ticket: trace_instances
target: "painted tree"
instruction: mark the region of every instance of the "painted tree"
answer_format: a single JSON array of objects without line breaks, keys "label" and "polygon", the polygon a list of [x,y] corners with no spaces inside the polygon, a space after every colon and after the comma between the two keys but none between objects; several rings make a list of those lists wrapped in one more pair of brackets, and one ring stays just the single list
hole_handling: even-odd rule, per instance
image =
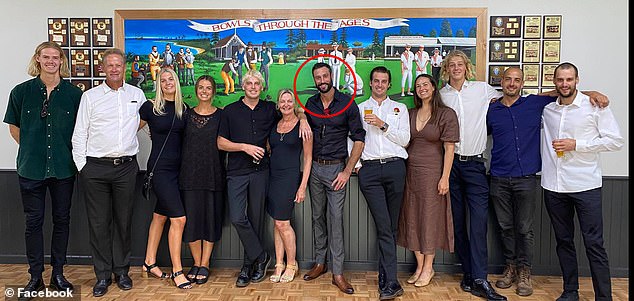
[{"label": "painted tree", "polygon": [[214,32],[212,35],[210,43],[212,44],[210,45],[215,45],[220,39],[219,32]]},{"label": "painted tree", "polygon": [[408,35],[412,34],[410,32],[409,26],[401,26],[400,28],[399,35]]},{"label": "painted tree", "polygon": [[333,31],[331,37],[330,42],[331,44],[337,42],[338,44],[338,36],[336,31]]},{"label": "painted tree", "polygon": [[285,42],[289,49],[293,49],[295,45],[295,39],[294,32],[291,28],[288,32]]},{"label": "painted tree", "polygon": [[306,33],[304,29],[299,29],[298,32],[296,39],[296,44],[298,47],[302,47],[306,45],[307,39]]},{"label": "painted tree", "polygon": [[443,19],[441,23],[440,37],[453,37],[453,33],[451,27],[451,25],[448,19]]},{"label": "painted tree", "polygon": [[456,35],[454,36],[459,37],[465,37],[465,34],[463,30],[462,29],[458,29],[456,32]]},{"label": "painted tree", "polygon": [[346,48],[348,47],[347,36],[347,32],[346,28],[343,28],[341,32],[339,44],[341,45],[340,48]]},{"label": "painted tree", "polygon": [[437,33],[436,29],[432,28],[429,33],[429,37],[438,37],[438,33]]},{"label": "painted tree", "polygon": [[468,37],[475,38],[477,33],[476,26],[472,26],[469,31]]},{"label": "painted tree", "polygon": [[363,43],[359,41],[355,41],[351,44],[355,47],[360,47],[364,44]]}]

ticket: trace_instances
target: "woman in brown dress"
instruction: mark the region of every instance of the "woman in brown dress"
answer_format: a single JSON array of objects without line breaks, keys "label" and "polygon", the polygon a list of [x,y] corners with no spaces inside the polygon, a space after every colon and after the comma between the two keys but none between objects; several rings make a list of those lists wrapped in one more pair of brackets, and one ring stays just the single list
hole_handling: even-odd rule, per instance
[{"label": "woman in brown dress", "polygon": [[437,88],[437,84],[431,75],[421,74],[415,80],[415,92],[414,99],[415,107],[409,110],[410,119],[411,137],[407,150],[409,155],[407,162],[407,169],[404,198],[399,220],[398,244],[414,252],[417,262],[416,272],[406,281],[419,287],[428,285],[435,273],[433,269],[433,262],[436,249],[442,249],[453,252],[454,246],[454,234],[449,194],[449,179],[454,153],[454,143],[459,140],[459,129],[456,113],[442,102]]}]

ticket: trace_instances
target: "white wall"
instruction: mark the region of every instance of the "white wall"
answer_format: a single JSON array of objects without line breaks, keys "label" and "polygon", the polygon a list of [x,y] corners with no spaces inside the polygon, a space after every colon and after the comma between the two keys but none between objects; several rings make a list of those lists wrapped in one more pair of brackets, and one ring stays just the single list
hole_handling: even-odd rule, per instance
[{"label": "white wall", "polygon": [[[384,7],[397,8],[420,7],[486,7],[489,15],[528,15],[563,14],[561,59],[576,64],[580,70],[580,90],[598,90],[609,96],[611,101],[610,105],[621,127],[621,131],[627,142],[622,151],[603,154],[603,171],[606,176],[629,176],[629,138],[628,126],[629,64],[628,0],[619,0],[603,2],[592,0],[541,0],[521,1],[513,0],[466,1],[452,0],[439,1],[433,0],[416,1],[394,0],[389,1],[371,0],[358,1],[354,0],[289,1],[281,0],[258,1],[254,0],[226,1],[185,0],[175,1],[158,0],[148,1],[120,0],[21,0],[17,1],[4,1],[0,4],[2,37],[6,41],[2,64],[5,70],[0,76],[0,118],[4,117],[8,95],[13,86],[29,78],[25,70],[35,45],[47,39],[47,17],[114,17],[114,9],[193,9],[197,8],[214,9],[252,9],[256,8],[301,9]],[[16,145],[10,137],[6,125],[2,124],[0,128],[0,169],[15,169]],[[148,149],[146,140],[141,150],[147,154]]]}]

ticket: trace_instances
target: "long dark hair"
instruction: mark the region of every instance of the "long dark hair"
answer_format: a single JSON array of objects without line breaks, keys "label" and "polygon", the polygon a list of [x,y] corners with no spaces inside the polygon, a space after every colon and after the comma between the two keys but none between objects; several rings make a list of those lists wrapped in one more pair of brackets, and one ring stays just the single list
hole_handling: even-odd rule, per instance
[{"label": "long dark hair", "polygon": [[[431,104],[431,115],[429,121],[433,123],[437,123],[437,117],[439,108],[445,108],[447,107],[442,100],[437,86],[437,83],[431,75],[425,74],[421,74],[416,77],[414,84],[421,78],[427,78],[430,82],[433,89]],[[419,97],[417,93],[414,93],[414,104],[417,109],[421,109],[423,105],[423,100]]]}]

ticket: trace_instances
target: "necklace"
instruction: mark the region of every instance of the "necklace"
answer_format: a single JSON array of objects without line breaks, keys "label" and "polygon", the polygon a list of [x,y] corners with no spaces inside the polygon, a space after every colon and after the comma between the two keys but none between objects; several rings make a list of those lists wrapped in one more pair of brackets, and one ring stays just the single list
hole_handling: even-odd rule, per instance
[{"label": "necklace", "polygon": [[283,141],[284,137],[286,134],[287,133],[281,133],[280,136],[280,141]]},{"label": "necklace", "polygon": [[[292,122],[286,123],[292,125],[292,128],[291,126],[290,130],[285,131],[282,133],[277,132],[280,134],[280,141],[283,141],[285,136],[285,135],[292,131],[297,121],[298,120],[293,120]],[[284,128],[285,128],[285,124],[280,124],[280,130]]]}]

